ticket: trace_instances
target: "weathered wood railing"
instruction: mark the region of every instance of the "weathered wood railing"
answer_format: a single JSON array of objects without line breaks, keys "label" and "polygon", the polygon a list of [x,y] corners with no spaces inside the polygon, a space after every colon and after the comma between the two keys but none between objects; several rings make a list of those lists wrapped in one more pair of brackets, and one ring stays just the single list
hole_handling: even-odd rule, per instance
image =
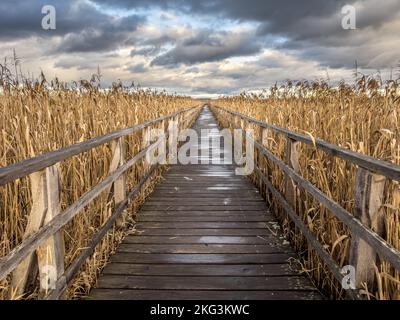
[{"label": "weathered wood railing", "polygon": [[[386,179],[400,181],[400,166],[330,144],[319,139],[315,139],[274,125],[268,124],[240,113],[218,106],[214,105],[210,107],[220,122],[233,129],[246,129],[254,126],[259,129],[258,139],[253,139],[255,149],[264,157],[276,165],[285,175],[285,186],[284,195],[281,194],[259,167],[255,164],[255,173],[264,184],[272,195],[284,209],[288,215],[330,270],[336,279],[341,283],[344,276],[340,267],[302,220],[296,212],[296,204],[301,202],[296,199],[296,189],[307,192],[341,221],[351,229],[351,242],[349,264],[355,268],[355,288],[360,288],[361,283],[371,283],[374,278],[374,266],[378,256],[389,262],[394,269],[400,271],[400,252],[382,238],[384,216],[379,214],[382,204],[384,187]],[[357,166],[355,193],[355,211],[353,215],[300,175],[299,152],[297,147],[299,143],[305,143],[332,156],[340,158]],[[287,141],[286,156],[285,162],[280,159],[265,147],[265,141],[268,137],[268,130],[286,137]],[[351,290],[346,291],[350,298],[360,298],[358,290]]]},{"label": "weathered wood railing", "polygon": [[[23,240],[7,256],[0,258],[0,281],[12,273],[11,290],[14,296],[23,294],[29,278],[34,272],[34,255],[36,254],[39,270],[40,296],[46,299],[59,299],[63,297],[68,285],[75,276],[85,261],[93,252],[96,246],[103,238],[116,221],[120,227],[125,223],[124,213],[130,202],[138,193],[151,176],[158,164],[146,166],[146,172],[137,185],[128,194],[126,190],[125,175],[126,171],[145,157],[147,152],[156,147],[159,142],[152,143],[146,139],[143,143],[141,151],[127,161],[125,157],[125,137],[141,130],[148,130],[157,125],[164,133],[164,137],[168,137],[169,130],[167,121],[174,121],[179,130],[188,127],[196,117],[200,109],[196,106],[181,111],[120,130],[29,159],[0,169],[0,186],[26,176],[30,177],[33,202]],[[74,203],[61,212],[60,197],[61,193],[59,163],[97,147],[101,146],[107,143],[112,143],[113,156],[109,170],[109,175],[90,190],[84,194]],[[115,209],[105,224],[99,228],[89,243],[65,270],[64,265],[64,245],[60,230],[89,204],[103,192],[109,192],[109,198],[113,197]],[[165,149],[167,159],[171,155]]]}]

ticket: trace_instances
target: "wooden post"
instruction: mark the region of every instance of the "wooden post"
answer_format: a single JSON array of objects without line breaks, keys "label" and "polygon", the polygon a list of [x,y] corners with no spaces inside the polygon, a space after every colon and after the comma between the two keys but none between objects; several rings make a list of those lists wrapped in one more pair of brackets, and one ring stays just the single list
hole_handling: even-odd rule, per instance
[{"label": "wooden post", "polygon": [[[262,146],[267,148],[267,141],[268,135],[267,137],[268,132],[267,129],[263,128],[264,127],[259,127],[259,142]],[[266,174],[266,168],[261,167],[262,160],[264,159],[264,155],[259,151],[258,155],[258,159],[259,167],[262,173],[265,174]]]},{"label": "wooden post", "polygon": [[[113,173],[117,168],[125,163],[125,154],[124,141],[124,137],[120,137],[112,143],[113,157],[110,166],[109,173]],[[126,199],[126,181],[125,174],[122,174],[119,178],[115,180],[112,186],[112,194],[114,201],[116,207],[122,202]],[[125,209],[124,211],[117,220],[116,224],[118,227],[122,227],[125,224],[127,213]]]},{"label": "wooden post", "polygon": [[[356,174],[355,199],[355,207],[354,216],[362,222],[366,226],[370,228],[379,235],[382,235],[384,231],[384,220],[383,213],[380,209],[382,204],[384,188],[386,179],[385,177],[371,172],[366,169],[359,167]],[[365,282],[372,286],[374,281],[374,266],[377,259],[377,255],[374,249],[358,236],[353,235],[351,241],[349,264],[355,268],[355,283],[357,288],[360,288],[361,284]]]},{"label": "wooden post", "polygon": [[[295,172],[298,173],[300,172],[299,158],[299,154],[298,149],[299,142],[291,139],[287,138],[286,161],[287,165],[294,169]],[[286,175],[285,178],[285,195],[286,199],[291,206],[296,212],[296,186],[294,182],[291,178]]]},{"label": "wooden post", "polygon": [[[52,236],[45,242],[36,249],[38,261],[40,284],[40,296],[42,297],[46,296],[49,290],[55,289],[56,280],[64,274],[64,256],[65,252],[63,236],[61,230]],[[59,165],[46,168],[46,183],[47,205],[47,209],[43,225],[47,224],[61,212],[60,197],[60,188]]]},{"label": "wooden post", "polygon": [[[22,261],[12,274],[11,290],[10,295],[11,298],[17,298],[23,295],[31,284],[35,281],[39,266],[40,276],[40,282],[41,294],[50,289],[57,279],[64,271],[64,245],[61,231],[51,237],[42,245],[36,250],[36,254],[32,254]],[[60,213],[59,165],[58,164],[30,175],[32,198],[33,202],[31,211],[28,217],[28,221],[24,236],[26,238],[34,233]]]}]

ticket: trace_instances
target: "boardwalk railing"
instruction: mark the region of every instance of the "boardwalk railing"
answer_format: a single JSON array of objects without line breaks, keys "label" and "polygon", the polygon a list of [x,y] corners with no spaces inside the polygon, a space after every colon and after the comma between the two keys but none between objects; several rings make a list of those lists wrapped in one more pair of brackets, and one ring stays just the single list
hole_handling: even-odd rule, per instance
[{"label": "boardwalk railing", "polygon": [[[381,237],[383,232],[382,228],[384,216],[378,214],[382,204],[384,187],[386,179],[400,181],[400,166],[365,155],[345,149],[318,139],[313,139],[309,137],[274,125],[268,124],[258,120],[222,107],[213,105],[211,109],[221,123],[234,129],[259,128],[258,138],[254,139],[255,149],[264,157],[276,165],[285,175],[285,195],[281,194],[259,167],[255,163],[255,173],[282,207],[330,270],[339,283],[343,283],[344,275],[340,267],[302,220],[296,212],[296,188],[302,188],[321,204],[325,207],[351,230],[351,241],[349,265],[354,267],[355,275],[355,287],[359,289],[362,282],[370,283],[374,278],[374,266],[376,262],[377,255],[389,262],[394,269],[400,272],[400,252]],[[297,148],[298,143],[305,143],[332,156],[342,159],[357,166],[355,193],[355,214],[353,215],[300,175],[299,152]],[[268,129],[287,138],[286,161],[280,159],[265,147],[265,139],[268,135]],[[359,298],[358,290],[348,290],[347,293],[350,298]]]},{"label": "boardwalk railing", "polygon": [[[199,108],[196,106],[140,124],[47,153],[0,169],[0,186],[26,176],[30,177],[33,202],[26,229],[24,239],[7,256],[0,258],[0,281],[12,273],[12,288],[14,295],[23,294],[29,277],[32,273],[34,255],[36,251],[39,270],[39,278],[41,296],[47,299],[57,299],[62,298],[68,285],[85,261],[93,252],[96,246],[103,238],[116,221],[121,227],[125,221],[125,210],[133,199],[152,175],[158,165],[149,166],[142,178],[132,190],[126,192],[125,173],[140,160],[144,159],[146,153],[156,147],[158,143],[145,142],[142,146],[142,150],[130,159],[126,161],[124,152],[125,146],[124,138],[128,135],[143,130],[150,130],[152,126],[162,129],[166,138],[168,134],[168,121],[174,121],[180,129],[187,128],[197,116]],[[74,203],[61,212],[60,197],[60,180],[59,163],[97,147],[101,146],[107,143],[112,143],[114,152],[107,177],[83,195]],[[64,245],[60,230],[80,212],[103,192],[109,191],[116,207],[108,220],[95,234],[87,247],[83,249],[75,260],[64,271]]]}]

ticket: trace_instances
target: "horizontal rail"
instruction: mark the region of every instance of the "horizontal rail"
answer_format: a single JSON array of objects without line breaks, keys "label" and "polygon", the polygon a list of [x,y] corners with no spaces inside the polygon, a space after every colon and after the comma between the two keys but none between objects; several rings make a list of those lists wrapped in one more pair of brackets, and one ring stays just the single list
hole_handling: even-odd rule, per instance
[{"label": "horizontal rail", "polygon": [[145,148],[99,183],[92,189],[86,193],[73,204],[67,208],[61,213],[54,218],[47,224],[25,239],[6,256],[0,259],[0,280],[4,279],[12,271],[30,254],[34,252],[36,248],[52,235],[56,233],[81,211],[87,205],[109,187],[114,181],[131,167],[139,160],[145,156],[147,151],[153,149],[158,145],[159,141]]},{"label": "horizontal rail", "polygon": [[[259,178],[261,179],[272,194],[278,201],[295,224],[297,228],[301,231],[303,236],[309,241],[313,248],[318,254],[331,271],[334,276],[339,283],[342,283],[344,276],[341,272],[339,267],[332,257],[325,249],[321,244],[317,238],[309,229],[304,223],[287,201],[281,194],[273,185],[269,179],[265,177],[258,167],[255,167],[255,171]],[[348,290],[347,294],[348,294],[351,299],[361,299],[358,293],[354,290]]]},{"label": "horizontal rail", "polygon": [[57,281],[55,285],[56,288],[49,292],[45,300],[55,300],[60,298],[67,288],[69,283],[70,283],[83,264],[86,260],[93,252],[98,244],[103,238],[108,231],[113,225],[117,219],[127,207],[136,194],[137,195],[143,186],[148,180],[154,172],[158,165],[154,165],[149,171],[133,189],[129,193],[126,198],[114,211],[110,217],[107,221],[97,232],[92,238],[90,243],[87,247],[83,249],[79,256],[75,259],[61,277]]},{"label": "horizontal rail", "polygon": [[387,243],[384,239],[368,228],[363,225],[360,220],[356,219],[353,215],[327,196],[319,189],[310,182],[301,176],[258,142],[253,140],[256,148],[270,160],[277,165],[277,166],[300,186],[309,193],[337,217],[341,221],[349,227],[354,233],[360,237],[375,249],[379,255],[385,258],[389,262],[390,262],[395,269],[400,270],[400,252],[391,245]]},{"label": "horizontal rail", "polygon": [[99,137],[97,137],[78,143],[50,152],[10,165],[6,167],[0,168],[0,186],[26,176],[32,173],[39,171],[59,162],[80,154],[124,136],[171,118],[201,106],[199,105],[181,110],[169,115],[163,116],[153,120],[127,128],[122,129]]},{"label": "horizontal rail", "polygon": [[[318,188],[299,174],[296,170],[275,155],[247,132],[243,132],[243,137],[251,139],[258,152],[275,164],[283,173],[295,183],[297,187],[301,188],[307,192],[342,222],[351,229],[352,236],[360,238],[366,242],[379,256],[387,261],[396,270],[400,271],[400,251],[395,248],[370,228],[364,224],[336,202],[326,195]],[[255,170],[256,175],[263,182],[274,197],[282,206],[288,215],[309,242],[331,271],[335,278],[340,282],[343,277],[337,264],[296,213],[288,201],[273,185],[269,180],[256,165]],[[318,149],[328,150],[329,154],[351,161],[347,156],[350,155],[353,162],[363,168],[385,176],[395,180],[399,178],[400,167],[396,165],[338,147],[327,143],[319,139],[315,144]],[[275,126],[270,125],[238,113],[219,107],[215,107],[221,111],[226,112],[247,121],[268,129],[272,129],[287,136],[288,141],[297,141],[315,145],[312,139]],[[359,293],[355,290],[346,290],[347,295],[353,299],[360,299]],[[365,164],[374,164],[372,170],[370,165]]]},{"label": "horizontal rail", "polygon": [[312,139],[308,136],[294,132],[278,126],[266,123],[256,119],[223,107],[213,105],[212,107],[219,109],[266,129],[270,129],[275,132],[286,136],[291,139],[310,145],[312,145],[328,154],[348,161],[371,171],[385,176],[390,179],[400,181],[400,166],[394,164],[389,162],[377,159],[373,157],[356,152],[340,147],[317,138],[316,140]]}]

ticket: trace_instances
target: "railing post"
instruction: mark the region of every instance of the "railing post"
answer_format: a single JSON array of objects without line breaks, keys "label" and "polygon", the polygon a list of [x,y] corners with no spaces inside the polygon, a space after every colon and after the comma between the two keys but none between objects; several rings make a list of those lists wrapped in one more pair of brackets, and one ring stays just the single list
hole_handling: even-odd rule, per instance
[{"label": "railing post", "polygon": [[[112,144],[113,156],[110,166],[109,173],[114,172],[119,167],[125,163],[125,154],[124,141],[124,137],[121,137],[116,140],[114,140]],[[115,180],[112,186],[112,194],[114,198],[114,202],[116,207],[122,202],[126,199],[126,181],[125,174],[123,174]],[[127,213],[125,209],[124,211],[117,220],[116,223],[118,227],[122,227],[125,224]]]},{"label": "railing post", "polygon": [[[46,295],[48,291],[55,288],[56,281],[64,272],[64,253],[65,255],[64,241],[61,230],[52,236],[43,244],[38,247],[36,251],[37,252],[40,281],[40,293],[43,298]],[[43,224],[46,225],[61,212],[60,195],[60,188],[59,165],[46,168],[46,178],[47,210]]]},{"label": "railing post", "polygon": [[[60,275],[64,274],[64,244],[61,231],[52,236],[43,244],[36,249],[36,255],[32,254],[22,261],[12,274],[11,297],[16,298],[24,294],[27,288],[35,279],[39,269],[40,285],[40,292],[41,296],[50,289],[56,282]],[[51,221],[54,217],[60,213],[60,186],[59,167],[58,164],[30,175],[32,197],[33,201],[32,208],[28,218],[27,226],[25,231],[24,238],[28,237],[37,231],[44,225]]]},{"label": "railing post", "polygon": [[177,162],[177,157],[178,149],[177,142],[179,135],[179,126],[178,122],[177,117],[173,117],[169,119],[168,128],[169,133],[167,147],[168,156],[167,157],[167,163],[170,164],[176,164]]},{"label": "railing post", "polygon": [[[259,136],[260,140],[259,142],[262,146],[267,148],[268,134],[268,129],[266,129],[260,126],[259,129]],[[261,160],[265,157],[259,149],[259,158],[258,160],[261,165]],[[263,168],[260,168],[263,173],[265,173],[263,170]]]},{"label": "railing post", "polygon": [[[294,140],[290,138],[287,138],[286,160],[286,164],[293,168],[296,173],[300,173],[299,156],[299,152],[298,150],[299,142]],[[285,195],[286,199],[291,206],[296,212],[296,186],[294,182],[290,177],[286,175],[285,178]]]},{"label": "railing post", "polygon": [[[355,197],[355,205],[354,216],[362,222],[365,226],[370,228],[379,235],[382,235],[384,230],[384,217],[381,208],[386,177],[371,172],[366,169],[359,167],[356,174]],[[353,234],[351,241],[349,264],[355,268],[355,284],[358,289],[364,281],[372,286],[374,278],[374,267],[377,257],[376,251],[357,235]]]}]

